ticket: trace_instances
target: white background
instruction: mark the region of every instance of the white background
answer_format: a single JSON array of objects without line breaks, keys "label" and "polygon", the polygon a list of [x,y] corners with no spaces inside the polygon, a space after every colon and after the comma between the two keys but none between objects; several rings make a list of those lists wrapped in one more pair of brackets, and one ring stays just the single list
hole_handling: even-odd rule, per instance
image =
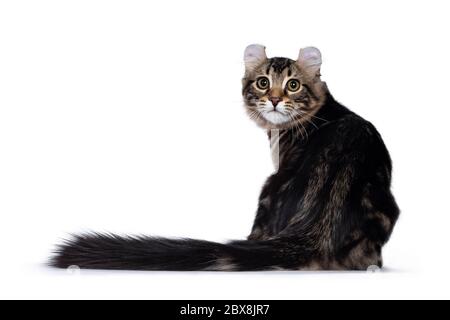
[{"label": "white background", "polygon": [[[449,213],[448,83],[450,48],[447,34],[450,29],[448,1],[225,1],[16,1],[0,1],[0,298],[178,298],[192,299],[409,298],[450,298]],[[314,45],[321,49],[324,57],[323,78],[337,99],[376,125],[382,134],[394,160],[393,189],[403,214],[384,253],[386,268],[382,273],[247,273],[81,272],[80,276],[45,267],[45,263],[56,243],[69,233],[89,230],[169,236],[182,236],[221,241],[246,237],[250,231],[256,209],[258,194],[265,179],[273,171],[266,136],[245,115],[240,94],[243,49],[250,43],[266,44],[269,55],[296,57],[300,47]]]}]

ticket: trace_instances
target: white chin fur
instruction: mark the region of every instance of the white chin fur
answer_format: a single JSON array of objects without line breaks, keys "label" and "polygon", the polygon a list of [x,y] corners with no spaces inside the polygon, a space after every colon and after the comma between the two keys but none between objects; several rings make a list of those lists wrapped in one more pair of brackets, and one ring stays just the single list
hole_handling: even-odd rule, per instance
[{"label": "white chin fur", "polygon": [[261,113],[264,118],[269,122],[276,125],[282,124],[288,122],[290,119],[288,115],[282,113],[286,112],[285,111],[284,104],[282,101],[277,107],[278,112],[274,110],[272,103],[268,101],[265,106],[263,111]]}]

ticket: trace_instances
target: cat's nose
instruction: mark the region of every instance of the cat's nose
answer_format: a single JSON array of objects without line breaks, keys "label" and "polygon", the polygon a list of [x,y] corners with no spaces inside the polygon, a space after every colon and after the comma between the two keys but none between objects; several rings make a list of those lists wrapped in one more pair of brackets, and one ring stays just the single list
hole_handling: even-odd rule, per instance
[{"label": "cat's nose", "polygon": [[275,108],[282,100],[282,98],[278,97],[270,97],[269,99],[272,103]]}]

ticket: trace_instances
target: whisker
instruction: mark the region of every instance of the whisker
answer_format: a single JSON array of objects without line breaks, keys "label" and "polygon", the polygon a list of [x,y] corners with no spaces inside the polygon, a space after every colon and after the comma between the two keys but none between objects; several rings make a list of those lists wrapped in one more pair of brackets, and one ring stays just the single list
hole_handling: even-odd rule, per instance
[{"label": "whisker", "polygon": [[323,119],[325,118],[318,117],[314,115],[312,115],[312,113],[305,112],[307,115],[313,118],[314,118],[327,122],[330,120]]},{"label": "whisker", "polygon": [[304,138],[304,136],[302,130],[298,124],[299,123],[294,117],[292,114],[289,114],[289,116],[292,121],[294,125],[294,133],[300,133],[302,137],[303,140]]},{"label": "whisker", "polygon": [[307,141],[309,138],[308,132],[306,128],[304,127],[302,122],[300,120],[299,123],[302,127],[304,129],[306,136]]},{"label": "whisker", "polygon": [[311,114],[301,110],[298,110],[298,113],[302,114],[300,115],[304,115],[303,117],[308,123],[312,124],[315,128],[319,129],[319,127],[314,123],[313,119],[308,119],[308,117],[313,117],[313,115],[311,115]]}]

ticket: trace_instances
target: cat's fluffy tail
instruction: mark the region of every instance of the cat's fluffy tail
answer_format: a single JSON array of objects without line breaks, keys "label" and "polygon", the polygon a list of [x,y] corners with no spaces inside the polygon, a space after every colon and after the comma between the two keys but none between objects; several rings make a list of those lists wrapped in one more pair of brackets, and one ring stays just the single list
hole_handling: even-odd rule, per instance
[{"label": "cat's fluffy tail", "polygon": [[54,267],[65,268],[76,266],[82,269],[138,270],[196,271],[256,271],[285,269],[290,270],[300,269],[311,261],[311,253],[297,245],[292,246],[292,242],[284,240],[246,241],[237,241],[226,244],[222,244],[204,241],[187,239],[168,239],[148,237],[127,237],[105,234],[88,234],[74,237],[58,247],[56,254],[49,263]]}]

